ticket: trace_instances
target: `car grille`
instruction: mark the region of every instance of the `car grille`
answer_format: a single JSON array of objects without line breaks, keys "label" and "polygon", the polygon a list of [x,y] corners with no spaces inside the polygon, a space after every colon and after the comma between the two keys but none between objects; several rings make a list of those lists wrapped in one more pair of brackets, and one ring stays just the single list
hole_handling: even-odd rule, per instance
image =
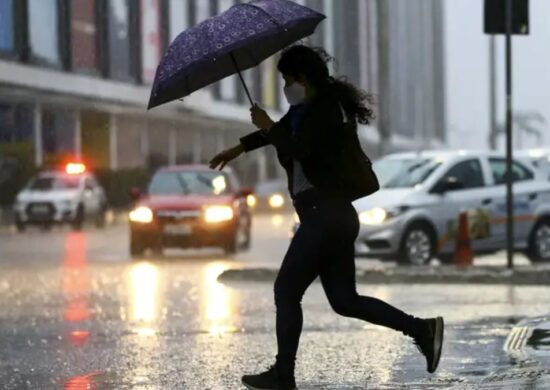
[{"label": "car grille", "polygon": [[52,219],[55,213],[55,207],[52,203],[46,202],[34,202],[27,205],[26,211],[28,218],[38,220],[48,220]]},{"label": "car grille", "polygon": [[164,210],[156,212],[157,219],[161,224],[170,223],[192,222],[200,220],[201,212],[197,210],[183,210],[181,211]]}]

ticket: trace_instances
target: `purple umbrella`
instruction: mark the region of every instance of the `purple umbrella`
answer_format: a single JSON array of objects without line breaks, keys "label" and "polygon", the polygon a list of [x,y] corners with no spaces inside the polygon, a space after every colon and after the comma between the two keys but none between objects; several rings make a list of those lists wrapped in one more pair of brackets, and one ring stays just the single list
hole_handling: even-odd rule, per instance
[{"label": "purple umbrella", "polygon": [[312,34],[319,23],[326,17],[322,14],[288,0],[255,0],[250,2],[235,5],[220,15],[208,19],[186,30],[177,36],[168,48],[157,69],[148,106],[149,109],[186,96],[199,89],[220,80],[237,72],[244,87],[249,100],[252,106],[252,99],[240,71],[256,66],[268,57],[295,42]]}]

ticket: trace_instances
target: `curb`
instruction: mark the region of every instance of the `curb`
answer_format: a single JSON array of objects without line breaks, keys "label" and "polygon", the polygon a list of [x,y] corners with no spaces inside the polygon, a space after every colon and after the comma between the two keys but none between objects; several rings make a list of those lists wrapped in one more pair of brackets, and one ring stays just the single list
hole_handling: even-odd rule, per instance
[{"label": "curb", "polygon": [[[485,284],[530,285],[550,285],[550,266],[526,267],[510,270],[497,267],[477,267],[463,268],[451,266],[443,266],[441,267],[401,267],[378,269],[357,269],[356,274],[356,282],[374,284]],[[267,268],[237,268],[224,271],[218,278],[219,281],[241,281],[270,282],[274,281],[279,269]]]}]

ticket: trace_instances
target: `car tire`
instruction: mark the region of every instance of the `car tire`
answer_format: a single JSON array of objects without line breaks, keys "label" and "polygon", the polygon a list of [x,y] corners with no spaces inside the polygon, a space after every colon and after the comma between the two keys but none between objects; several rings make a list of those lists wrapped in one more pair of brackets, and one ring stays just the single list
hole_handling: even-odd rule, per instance
[{"label": "car tire", "polygon": [[530,235],[527,255],[531,262],[535,263],[544,262],[550,262],[550,218],[544,218],[537,222]]},{"label": "car tire", "polygon": [[82,230],[83,225],[84,221],[84,208],[82,204],[80,204],[77,209],[77,211],[74,219],[71,223],[72,229],[76,231],[78,231]]},{"label": "car tire", "polygon": [[133,257],[137,257],[142,256],[145,250],[145,248],[135,235],[131,234],[130,239],[130,255]]},{"label": "car tire", "polygon": [[403,235],[401,242],[399,253],[398,263],[405,265],[414,265],[418,266],[423,265],[427,265],[434,256],[435,252],[436,242],[435,234],[430,225],[424,222],[415,222],[408,227]]}]

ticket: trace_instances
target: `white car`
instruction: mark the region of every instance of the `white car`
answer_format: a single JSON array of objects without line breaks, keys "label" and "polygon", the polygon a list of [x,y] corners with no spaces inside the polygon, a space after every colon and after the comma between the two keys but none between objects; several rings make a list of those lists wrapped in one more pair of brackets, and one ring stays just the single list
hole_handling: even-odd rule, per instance
[{"label": "white car", "polygon": [[[370,257],[395,259],[400,262],[420,265],[428,263],[431,258],[436,256],[445,261],[452,259],[456,241],[458,218],[461,212],[468,212],[470,236],[473,250],[478,253],[491,253],[506,247],[506,200],[505,181],[506,161],[503,155],[489,152],[430,151],[417,153],[402,153],[387,156],[374,163],[374,170],[381,179],[382,187],[377,193],[354,202],[361,224],[356,244],[356,253]],[[513,164],[514,186],[515,236],[514,248],[525,253],[533,261],[550,261],[550,183],[543,173],[516,159]]]},{"label": "white car", "polygon": [[18,231],[22,231],[30,224],[38,225],[47,228],[56,223],[70,223],[74,229],[80,229],[86,219],[93,219],[98,227],[104,227],[107,204],[105,193],[92,174],[86,171],[82,164],[68,164],[65,170],[44,171],[35,176],[17,196],[14,206],[14,212],[15,224]]}]

